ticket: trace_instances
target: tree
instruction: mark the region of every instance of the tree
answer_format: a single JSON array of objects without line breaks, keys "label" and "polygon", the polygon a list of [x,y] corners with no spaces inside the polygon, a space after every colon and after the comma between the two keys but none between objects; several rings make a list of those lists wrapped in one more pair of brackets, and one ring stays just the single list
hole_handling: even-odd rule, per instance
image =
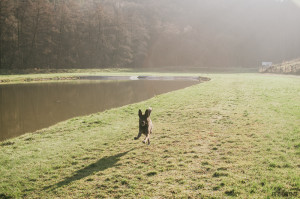
[{"label": "tree", "polygon": [[14,15],[14,4],[12,1],[8,0],[1,0],[0,3],[0,69],[10,68],[13,63],[13,57],[15,49],[15,44],[17,23],[16,19]]}]

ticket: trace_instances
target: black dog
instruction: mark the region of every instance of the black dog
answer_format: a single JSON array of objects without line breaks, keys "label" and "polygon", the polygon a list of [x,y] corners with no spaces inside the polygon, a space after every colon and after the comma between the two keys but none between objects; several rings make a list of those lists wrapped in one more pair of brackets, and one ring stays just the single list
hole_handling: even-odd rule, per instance
[{"label": "black dog", "polygon": [[143,142],[144,143],[146,143],[148,140],[148,146],[150,143],[150,135],[152,132],[153,126],[152,122],[150,118],[150,115],[152,111],[152,108],[149,107],[145,112],[145,114],[143,115],[141,110],[140,109],[138,113],[139,117],[139,131],[138,136],[134,138],[136,140],[140,138],[143,133],[146,137]]}]

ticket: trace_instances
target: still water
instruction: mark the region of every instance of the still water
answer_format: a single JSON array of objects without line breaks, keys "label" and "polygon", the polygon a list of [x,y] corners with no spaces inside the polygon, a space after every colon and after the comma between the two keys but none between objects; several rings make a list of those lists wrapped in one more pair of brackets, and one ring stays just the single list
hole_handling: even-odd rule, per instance
[{"label": "still water", "polygon": [[196,81],[159,81],[140,80],[136,81],[81,81],[58,83],[18,84],[12,85],[0,85],[0,141],[21,135],[27,132],[32,132],[52,125],[56,123],[70,118],[99,112],[108,109],[142,101],[150,98],[156,95],[187,87],[199,83]]}]

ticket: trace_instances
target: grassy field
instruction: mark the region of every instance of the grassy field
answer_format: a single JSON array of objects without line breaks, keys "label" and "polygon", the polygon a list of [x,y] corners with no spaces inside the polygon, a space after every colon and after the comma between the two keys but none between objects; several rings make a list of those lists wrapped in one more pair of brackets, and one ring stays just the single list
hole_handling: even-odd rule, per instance
[{"label": "grassy field", "polygon": [[[74,118],[43,130],[0,143],[0,198],[196,198],[300,198],[300,78],[285,76],[271,76],[256,74],[214,74],[209,76],[212,80],[198,85],[158,96],[143,102],[83,117]],[[150,146],[142,144],[142,139],[136,141],[132,139],[138,134],[138,109],[146,109],[150,105],[153,109],[151,117],[154,124],[154,130]]]}]

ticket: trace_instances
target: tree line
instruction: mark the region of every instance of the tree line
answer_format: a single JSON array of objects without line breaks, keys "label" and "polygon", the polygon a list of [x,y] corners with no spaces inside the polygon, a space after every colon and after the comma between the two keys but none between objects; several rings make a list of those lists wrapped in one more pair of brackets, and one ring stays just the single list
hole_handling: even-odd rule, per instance
[{"label": "tree line", "polygon": [[68,68],[77,67],[81,68],[90,67],[125,67],[138,65],[146,54],[147,48],[147,41],[149,38],[144,19],[136,16],[141,14],[135,11],[143,11],[140,9],[134,10],[134,5],[129,2],[115,1],[77,0],[0,0],[1,18],[0,23],[1,29],[0,34],[0,58],[1,68],[17,68],[21,69],[30,68]]},{"label": "tree line", "polygon": [[88,68],[166,66],[237,66],[246,67],[255,65],[260,61],[279,61],[300,56],[300,29],[299,25],[300,11],[290,0],[283,1],[269,0],[229,0],[225,3],[217,0],[163,0],[159,1],[145,0],[141,1],[137,0],[0,0],[0,69],[55,68]]}]

